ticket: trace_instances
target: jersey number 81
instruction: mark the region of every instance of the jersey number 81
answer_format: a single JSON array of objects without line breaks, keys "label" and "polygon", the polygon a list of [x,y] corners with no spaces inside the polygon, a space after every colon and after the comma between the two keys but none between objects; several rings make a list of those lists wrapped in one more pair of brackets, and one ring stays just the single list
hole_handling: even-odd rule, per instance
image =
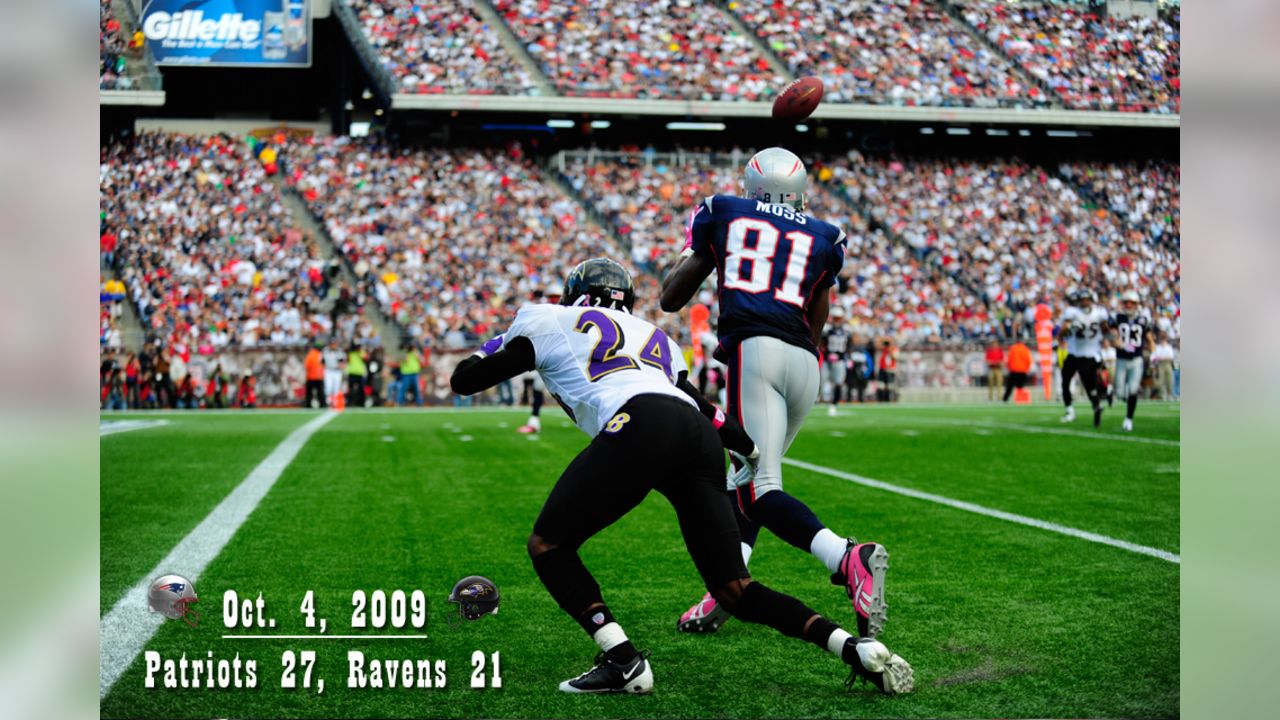
[{"label": "jersey number 81", "polygon": [[[727,230],[724,287],[754,294],[769,291],[773,272],[773,262],[781,232],[771,223],[764,219],[741,217],[730,223]],[[775,290],[773,295],[776,300],[803,307],[806,299],[800,294],[814,240],[811,234],[794,230],[786,233],[785,238],[791,242],[791,249],[787,259],[786,272],[781,286]],[[747,247],[747,233],[754,233],[756,238],[754,247]],[[748,276],[743,276],[744,264],[751,262]]]}]

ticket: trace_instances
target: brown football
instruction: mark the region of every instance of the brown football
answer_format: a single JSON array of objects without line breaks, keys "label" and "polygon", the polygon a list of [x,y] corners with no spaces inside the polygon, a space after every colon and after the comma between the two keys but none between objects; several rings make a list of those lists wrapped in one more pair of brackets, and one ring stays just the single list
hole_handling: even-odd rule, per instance
[{"label": "brown football", "polygon": [[823,97],[824,87],[822,79],[812,76],[799,78],[788,85],[775,99],[772,109],[773,119],[789,122],[798,122],[810,116],[817,107]]}]

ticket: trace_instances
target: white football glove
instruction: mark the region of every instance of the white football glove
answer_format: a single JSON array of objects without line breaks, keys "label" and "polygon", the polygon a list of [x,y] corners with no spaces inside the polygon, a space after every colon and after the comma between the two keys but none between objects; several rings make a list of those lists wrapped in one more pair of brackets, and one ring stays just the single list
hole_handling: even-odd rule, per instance
[{"label": "white football glove", "polygon": [[753,447],[752,453],[748,456],[744,456],[730,449],[729,454],[739,465],[738,469],[732,472],[729,479],[735,487],[742,487],[751,483],[754,479],[759,464],[760,454],[758,447]]}]

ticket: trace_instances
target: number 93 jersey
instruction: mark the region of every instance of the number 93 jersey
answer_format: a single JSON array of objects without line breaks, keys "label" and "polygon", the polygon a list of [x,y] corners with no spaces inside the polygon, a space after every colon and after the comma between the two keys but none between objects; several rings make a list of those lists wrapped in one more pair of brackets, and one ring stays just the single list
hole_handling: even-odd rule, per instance
[{"label": "number 93 jersey", "polygon": [[830,288],[843,265],[846,246],[845,233],[836,227],[796,211],[789,206],[729,196],[718,195],[706,198],[692,213],[688,228],[691,250],[716,264],[718,276],[720,346],[716,358],[722,360],[738,343],[752,336],[770,336],[817,354],[807,319],[807,308],[815,295]]},{"label": "number 93 jersey", "polygon": [[1104,332],[1109,324],[1110,317],[1106,309],[1097,304],[1087,310],[1072,306],[1067,307],[1063,314],[1061,323],[1062,331],[1066,336],[1068,355],[1099,359],[1101,354],[1101,343]]},{"label": "number 93 jersey", "polygon": [[622,311],[600,307],[539,304],[525,306],[519,310],[512,326],[503,336],[503,347],[515,337],[526,337],[534,347],[535,367],[551,393],[579,427],[593,438],[629,399],[640,394],[660,394],[679,398],[697,408],[696,403],[673,384],[687,368],[679,347],[654,325]]}]

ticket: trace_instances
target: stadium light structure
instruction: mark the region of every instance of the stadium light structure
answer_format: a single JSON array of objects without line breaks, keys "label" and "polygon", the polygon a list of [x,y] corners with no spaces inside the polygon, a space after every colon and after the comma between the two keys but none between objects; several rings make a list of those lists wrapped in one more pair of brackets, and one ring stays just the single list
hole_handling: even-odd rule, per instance
[{"label": "stadium light structure", "polygon": [[986,128],[986,135],[991,136],[1004,137],[1010,134],[1008,130],[996,128]]},{"label": "stadium light structure", "polygon": [[594,129],[606,129],[611,126],[611,122],[607,120],[592,120],[590,126]]},{"label": "stadium light structure", "polygon": [[563,119],[549,119],[546,124],[549,128],[566,129],[575,127],[575,121]]},{"label": "stadium light structure", "polygon": [[726,127],[725,123],[717,122],[678,122],[670,122],[665,125],[668,130],[710,131],[723,131]]},{"label": "stadium light structure", "polygon": [[967,136],[971,134],[970,128],[960,127],[949,127],[945,130],[948,135],[959,136]]},{"label": "stadium light structure", "polygon": [[931,135],[935,134],[934,128],[930,127],[921,127],[918,132],[922,135]]}]

